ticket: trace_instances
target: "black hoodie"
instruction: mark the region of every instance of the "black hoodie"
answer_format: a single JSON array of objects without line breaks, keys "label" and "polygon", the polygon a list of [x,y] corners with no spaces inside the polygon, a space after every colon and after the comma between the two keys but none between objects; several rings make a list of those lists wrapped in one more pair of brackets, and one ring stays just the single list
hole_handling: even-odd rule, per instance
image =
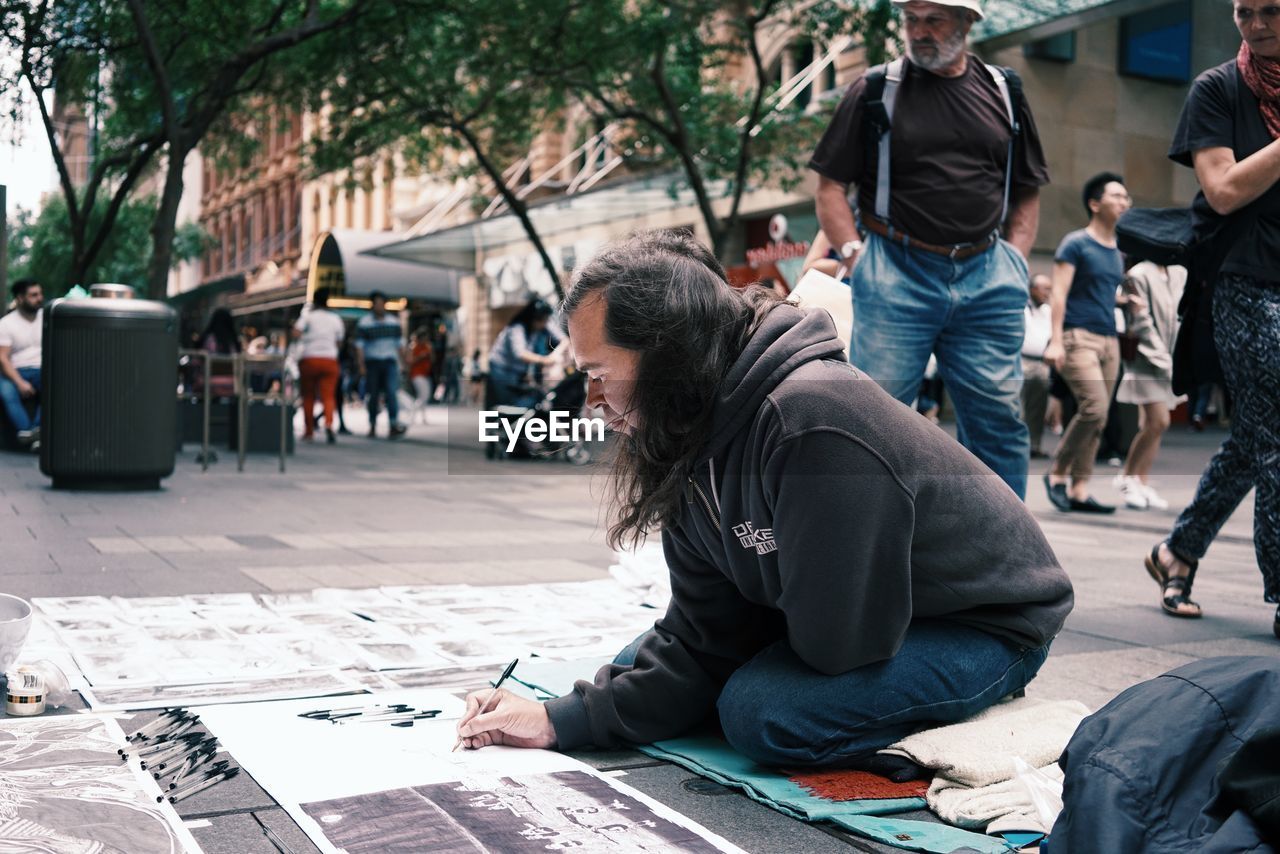
[{"label": "black hoodie", "polygon": [[707,717],[730,674],[765,647],[784,638],[803,662],[823,673],[836,675],[895,655],[913,618],[938,618],[981,629],[1028,648],[1041,647],[1059,632],[1073,604],[1072,586],[1029,511],[1004,482],[943,431],[890,396],[847,363],[829,315],[782,304],[770,312],[727,375],[716,402],[711,433],[686,492],[679,522],[663,531],[662,540],[671,578],[672,603],[638,653],[634,666],[605,666],[592,684],[581,680],[570,695],[546,703],[560,748],[660,740],[682,734]]}]

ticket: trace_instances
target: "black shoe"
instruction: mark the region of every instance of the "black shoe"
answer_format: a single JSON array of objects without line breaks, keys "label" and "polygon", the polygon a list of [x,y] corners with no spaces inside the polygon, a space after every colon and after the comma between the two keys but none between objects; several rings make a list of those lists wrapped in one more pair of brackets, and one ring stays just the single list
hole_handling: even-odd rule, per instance
[{"label": "black shoe", "polygon": [[336,435],[334,431],[330,428],[326,428],[325,432],[326,434],[326,440],[329,445],[336,444]]},{"label": "black shoe", "polygon": [[352,432],[344,426],[340,426],[337,432],[341,435],[352,435]]},{"label": "black shoe", "polygon": [[1277,608],[1274,619],[1273,628],[1273,632],[1277,638],[1280,638],[1280,607]]},{"label": "black shoe", "polygon": [[371,426],[367,434],[368,438],[376,438],[376,427]]},{"label": "black shoe", "polygon": [[1035,460],[1049,459],[1050,455],[1038,449],[1030,450],[1029,458]]},{"label": "black shoe", "polygon": [[1099,503],[1091,496],[1083,501],[1073,499],[1069,499],[1069,510],[1072,512],[1077,512],[1097,514],[1111,514],[1116,511],[1116,507]]},{"label": "black shoe", "polygon": [[407,431],[407,426],[396,424],[390,428],[389,437],[391,439],[397,439],[404,435]]},{"label": "black shoe", "polygon": [[1048,498],[1055,508],[1066,513],[1071,510],[1071,501],[1067,493],[1067,488],[1065,483],[1055,485],[1051,484],[1049,475],[1046,473],[1043,478],[1043,481],[1048,494]]}]

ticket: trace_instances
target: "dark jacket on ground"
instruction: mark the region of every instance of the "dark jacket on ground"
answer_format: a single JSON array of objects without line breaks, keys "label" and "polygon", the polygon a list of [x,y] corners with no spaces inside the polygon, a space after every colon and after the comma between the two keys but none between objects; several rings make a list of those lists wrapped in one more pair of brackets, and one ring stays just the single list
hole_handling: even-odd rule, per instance
[{"label": "dark jacket on ground", "polygon": [[804,663],[825,674],[838,674],[894,656],[912,619],[942,618],[990,632],[1029,648],[1041,647],[1059,631],[1073,603],[1072,587],[1031,514],[1006,485],[948,435],[848,365],[829,315],[781,304],[765,318],[722,384],[706,449],[689,482],[679,523],[662,532],[672,585],[672,601],[630,668],[612,665],[547,706],[560,749],[676,737],[707,717],[729,675],[766,646],[785,638]]},{"label": "dark jacket on ground", "polygon": [[1085,719],[1067,746],[1060,763],[1064,772],[1064,808],[1052,831],[1049,845],[1040,850],[1054,854],[1115,851],[1130,854],[1274,854],[1276,801],[1280,798],[1280,774],[1276,768],[1249,770],[1250,761],[1259,757],[1238,755],[1259,748],[1266,730],[1280,722],[1280,660],[1272,656],[1205,658],[1128,689],[1101,710]]}]

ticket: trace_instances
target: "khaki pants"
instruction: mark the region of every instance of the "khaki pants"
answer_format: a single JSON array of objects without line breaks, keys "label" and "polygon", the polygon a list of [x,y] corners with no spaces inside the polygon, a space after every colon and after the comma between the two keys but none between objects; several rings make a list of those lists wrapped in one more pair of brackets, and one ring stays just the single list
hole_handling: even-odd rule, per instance
[{"label": "khaki pants", "polygon": [[1050,367],[1042,360],[1024,356],[1022,360],[1024,377],[1021,395],[1024,420],[1029,430],[1031,451],[1038,453],[1041,449],[1041,443],[1051,384]]},{"label": "khaki pants", "polygon": [[1064,332],[1065,361],[1060,373],[1076,400],[1077,412],[1066,429],[1054,459],[1053,471],[1067,473],[1074,479],[1083,479],[1091,476],[1101,435],[1106,424],[1111,398],[1118,376],[1120,356],[1117,336],[1101,335],[1074,327]]}]

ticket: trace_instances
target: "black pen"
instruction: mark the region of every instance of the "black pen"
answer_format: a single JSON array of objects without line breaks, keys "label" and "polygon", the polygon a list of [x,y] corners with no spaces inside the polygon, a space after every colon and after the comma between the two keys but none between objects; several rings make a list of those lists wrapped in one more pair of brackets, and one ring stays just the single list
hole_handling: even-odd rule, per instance
[{"label": "black pen", "polygon": [[[499,689],[506,680],[512,674],[518,663],[519,659],[515,658],[509,663],[493,687],[492,691],[481,705],[476,715],[476,717],[487,712],[487,707],[496,695]],[[456,751],[464,742],[464,738],[460,736],[452,749],[451,753]]]}]

